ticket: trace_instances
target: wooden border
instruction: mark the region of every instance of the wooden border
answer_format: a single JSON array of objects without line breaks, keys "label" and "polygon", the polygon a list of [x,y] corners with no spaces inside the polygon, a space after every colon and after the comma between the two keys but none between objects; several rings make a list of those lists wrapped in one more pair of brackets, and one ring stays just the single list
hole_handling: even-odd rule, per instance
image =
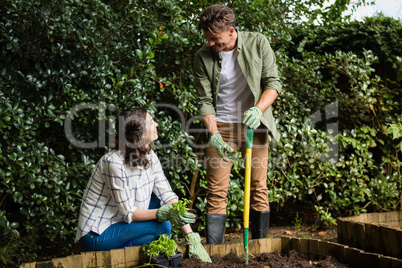
[{"label": "wooden border", "polygon": [[[311,239],[288,237],[282,237],[280,238],[249,240],[249,254],[255,255],[261,253],[269,253],[288,254],[290,250],[295,250],[305,257],[314,260],[324,259],[327,256],[332,256],[341,262],[356,267],[377,267],[381,268],[396,267],[402,267],[402,260],[388,256],[384,256],[380,254],[366,252],[362,250],[337,243]],[[88,252],[63,258],[56,258],[51,261],[23,264],[22,267],[27,268],[69,268],[120,267],[129,268],[146,262],[147,257],[143,254],[141,246],[101,252]],[[223,257],[232,252],[240,256],[244,255],[243,243],[237,243],[235,244],[207,245],[205,247],[208,253],[212,256],[216,256]],[[187,251],[183,247],[178,250]]]},{"label": "wooden border", "polygon": [[343,244],[361,249],[367,252],[371,252],[397,258],[402,259],[402,228],[402,211],[393,211],[395,212],[375,213],[369,213],[351,217],[338,218],[337,221],[338,241]]}]

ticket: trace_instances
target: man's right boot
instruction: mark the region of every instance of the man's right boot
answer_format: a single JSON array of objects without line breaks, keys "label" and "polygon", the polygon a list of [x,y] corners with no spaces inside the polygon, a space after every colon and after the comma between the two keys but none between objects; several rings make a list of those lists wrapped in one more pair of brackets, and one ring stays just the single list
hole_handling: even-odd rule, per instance
[{"label": "man's right boot", "polygon": [[225,231],[226,218],[226,214],[217,214],[207,213],[209,214],[205,214],[206,218],[206,240],[207,244],[222,244]]}]

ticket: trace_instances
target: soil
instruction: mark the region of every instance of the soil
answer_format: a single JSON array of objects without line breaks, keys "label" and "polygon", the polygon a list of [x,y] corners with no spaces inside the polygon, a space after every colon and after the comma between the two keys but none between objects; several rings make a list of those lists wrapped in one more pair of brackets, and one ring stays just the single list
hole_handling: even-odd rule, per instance
[{"label": "soil", "polygon": [[261,268],[307,268],[313,268],[317,267],[328,268],[344,268],[349,266],[338,262],[335,258],[328,256],[323,260],[309,260],[299,255],[296,251],[292,250],[288,255],[268,253],[258,254],[252,257],[249,256],[249,261],[246,265],[245,262],[244,257],[240,257],[233,253],[228,254],[225,258],[212,257],[212,263],[204,263],[195,258],[188,258],[183,260],[179,267],[184,268],[223,268],[227,267],[234,268],[246,267]]},{"label": "soil", "polygon": [[[319,239],[325,241],[337,242],[337,231],[336,226],[328,227],[322,224],[314,209],[292,202],[283,207],[277,208],[271,208],[271,215],[269,232],[268,237],[272,238],[284,236]],[[245,264],[244,256],[238,256],[232,252],[223,258],[216,257],[212,257],[212,263],[204,263],[196,258],[184,258],[180,267],[185,268],[223,268],[227,267],[234,268],[244,267],[269,268],[301,268],[306,267],[313,268],[318,267],[327,268],[350,267],[346,264],[341,263],[332,256],[328,256],[322,260],[309,260],[292,249],[289,254],[265,253],[249,256],[249,263]],[[243,234],[240,230],[232,229],[227,229],[225,234],[224,243],[243,243]],[[201,243],[206,244],[204,236]]]}]

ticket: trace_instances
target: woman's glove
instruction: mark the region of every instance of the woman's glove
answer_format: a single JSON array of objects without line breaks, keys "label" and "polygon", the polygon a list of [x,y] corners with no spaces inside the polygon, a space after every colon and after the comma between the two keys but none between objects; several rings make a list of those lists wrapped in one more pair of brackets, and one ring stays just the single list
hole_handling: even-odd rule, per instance
[{"label": "woman's glove", "polygon": [[158,209],[157,214],[157,220],[160,222],[166,221],[170,221],[173,225],[179,228],[185,225],[190,223],[194,223],[196,220],[196,215],[192,213],[186,212],[185,212],[183,216],[179,211],[175,210],[173,210],[171,205],[163,205]]},{"label": "woman's glove", "polygon": [[245,111],[244,116],[242,122],[250,128],[254,130],[258,128],[260,124],[260,120],[262,116],[262,111],[259,107],[255,106]]},{"label": "woman's glove", "polygon": [[195,232],[191,232],[185,235],[186,239],[189,244],[189,256],[196,256],[200,258],[203,262],[207,262],[212,263],[211,259],[210,257],[201,243],[201,239],[199,234]]},{"label": "woman's glove", "polygon": [[225,162],[234,162],[236,158],[236,153],[231,146],[224,141],[220,133],[216,133],[211,136],[211,137],[209,141],[209,145],[215,147],[218,154]]}]

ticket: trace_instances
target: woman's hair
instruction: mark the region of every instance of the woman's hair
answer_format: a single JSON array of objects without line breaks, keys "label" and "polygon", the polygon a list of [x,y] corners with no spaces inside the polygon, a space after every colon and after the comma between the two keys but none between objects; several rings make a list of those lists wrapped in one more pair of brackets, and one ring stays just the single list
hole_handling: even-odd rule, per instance
[{"label": "woman's hair", "polygon": [[146,169],[149,167],[150,163],[149,159],[145,156],[151,152],[151,146],[146,144],[144,137],[144,133],[146,133],[146,125],[145,121],[147,113],[147,110],[143,108],[133,108],[122,112],[119,116],[119,121],[115,144],[114,149],[120,150],[124,158],[124,163],[129,165],[133,167],[141,166]]},{"label": "woman's hair", "polygon": [[205,9],[201,14],[199,20],[198,27],[200,31],[208,31],[212,33],[217,33],[225,31],[232,27],[234,28],[236,26],[235,17],[233,10],[226,6],[217,4],[216,5],[212,5]]}]

